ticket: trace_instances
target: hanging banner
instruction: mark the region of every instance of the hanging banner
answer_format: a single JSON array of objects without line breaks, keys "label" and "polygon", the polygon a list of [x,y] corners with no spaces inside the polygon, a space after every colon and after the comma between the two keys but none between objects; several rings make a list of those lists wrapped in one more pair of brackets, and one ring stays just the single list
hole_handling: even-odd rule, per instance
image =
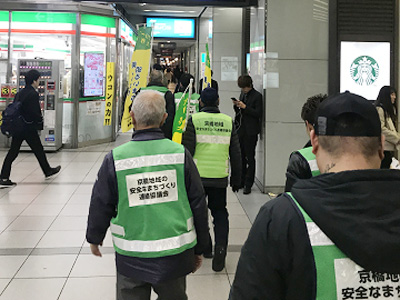
[{"label": "hanging banner", "polygon": [[122,119],[121,124],[121,128],[122,132],[126,132],[133,127],[132,121],[129,110],[131,106],[133,100],[136,95],[137,91],[141,88],[146,86],[149,72],[150,61],[151,55],[151,49],[152,27],[141,27],[138,32],[138,36],[136,46],[129,67],[129,78],[128,93],[125,101]]},{"label": "hanging banner", "polygon": [[106,95],[105,104],[104,121],[103,126],[111,126],[112,111],[112,107],[114,95],[114,86],[115,78],[114,80],[115,70],[115,63],[113,62],[107,62],[106,84]]},{"label": "hanging banner", "polygon": [[206,87],[211,87],[211,71],[210,58],[209,54],[208,43],[206,45],[206,58],[204,76],[203,85],[203,89],[208,88]]}]

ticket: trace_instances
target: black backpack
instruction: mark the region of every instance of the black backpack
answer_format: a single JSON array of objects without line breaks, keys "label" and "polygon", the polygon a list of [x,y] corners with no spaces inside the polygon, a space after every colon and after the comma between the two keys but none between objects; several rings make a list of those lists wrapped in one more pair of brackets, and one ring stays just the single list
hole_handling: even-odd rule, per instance
[{"label": "black backpack", "polygon": [[24,130],[27,123],[21,114],[21,109],[22,103],[19,99],[19,93],[17,93],[12,103],[8,105],[2,113],[1,132],[8,137],[17,135],[21,134]]}]

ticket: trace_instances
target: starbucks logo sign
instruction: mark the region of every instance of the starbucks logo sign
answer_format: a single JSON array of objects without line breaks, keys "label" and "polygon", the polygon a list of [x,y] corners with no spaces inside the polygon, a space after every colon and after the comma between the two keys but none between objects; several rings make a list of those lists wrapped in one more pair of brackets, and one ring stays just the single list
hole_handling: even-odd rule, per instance
[{"label": "starbucks logo sign", "polygon": [[353,61],[350,68],[350,75],[353,80],[359,85],[363,86],[370,86],[376,81],[379,76],[379,66],[375,59],[369,56],[360,56]]}]

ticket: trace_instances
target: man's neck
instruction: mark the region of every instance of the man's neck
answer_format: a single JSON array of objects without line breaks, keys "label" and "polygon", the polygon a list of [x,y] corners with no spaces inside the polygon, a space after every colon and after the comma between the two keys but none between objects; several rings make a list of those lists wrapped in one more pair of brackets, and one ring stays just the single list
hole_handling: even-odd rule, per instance
[{"label": "man's neck", "polygon": [[334,158],[327,160],[320,166],[321,173],[334,173],[338,172],[355,170],[374,169],[380,169],[380,162],[379,158],[372,158],[368,160],[361,156],[352,156],[345,156],[338,159],[334,159]]}]

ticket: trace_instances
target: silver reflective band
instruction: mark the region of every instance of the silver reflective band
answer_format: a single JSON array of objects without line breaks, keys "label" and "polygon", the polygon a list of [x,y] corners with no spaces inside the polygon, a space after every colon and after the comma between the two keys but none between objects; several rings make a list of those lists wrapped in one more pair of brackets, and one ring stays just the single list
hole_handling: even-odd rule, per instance
[{"label": "silver reflective band", "polygon": [[110,223],[110,229],[111,233],[118,234],[118,235],[125,236],[125,232],[124,227],[123,227],[119,225],[113,224],[115,223]]},{"label": "silver reflective band", "polygon": [[316,160],[314,159],[315,160],[308,161],[310,168],[311,171],[319,171],[319,170]]},{"label": "silver reflective band", "polygon": [[334,245],[334,244],[325,234],[314,222],[308,222],[306,223],[308,232],[310,238],[311,246],[323,246]]},{"label": "silver reflective band", "polygon": [[113,235],[112,237],[115,246],[120,249],[125,251],[134,252],[159,252],[169,250],[177,249],[185,245],[192,243],[196,238],[196,234],[194,230],[191,231],[176,237],[169,238],[158,240],[151,241],[131,240],[126,240],[117,237]]},{"label": "silver reflective band", "polygon": [[205,135],[197,135],[196,138],[198,143],[203,143],[222,144],[230,144],[230,142],[231,136],[223,136]]},{"label": "silver reflective band", "polygon": [[187,222],[187,230],[189,231],[193,229],[194,227],[194,221],[193,217],[192,217],[188,219]]},{"label": "silver reflective band", "polygon": [[119,171],[131,169],[145,167],[165,165],[176,164],[184,164],[184,153],[178,153],[176,154],[167,154],[155,155],[143,156],[125,159],[115,161],[115,165],[116,171]]}]

